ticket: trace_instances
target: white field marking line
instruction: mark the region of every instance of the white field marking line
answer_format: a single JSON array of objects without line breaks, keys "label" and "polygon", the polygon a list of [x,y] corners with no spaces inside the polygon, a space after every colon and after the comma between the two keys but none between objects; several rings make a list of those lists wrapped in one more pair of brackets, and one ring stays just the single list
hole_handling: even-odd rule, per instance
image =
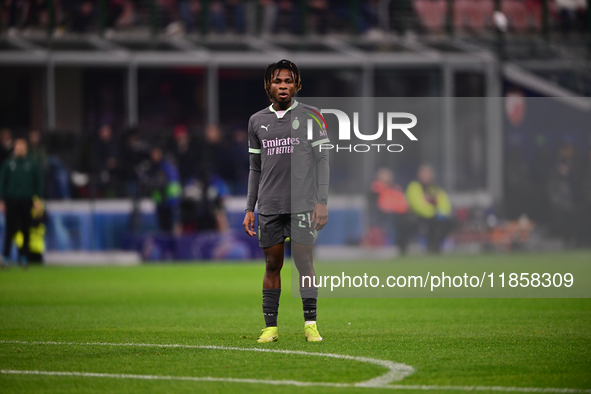
[{"label": "white field marking line", "polygon": [[424,391],[437,390],[470,391],[489,391],[512,392],[543,393],[553,393],[580,394],[591,393],[591,390],[585,389],[553,388],[502,387],[498,386],[447,386],[425,385],[396,385],[374,386],[361,386],[357,384],[322,382],[305,382],[290,380],[270,380],[248,379],[229,378],[166,376],[156,375],[119,374],[101,373],[77,372],[43,371],[27,370],[0,370],[0,374],[23,375],[54,376],[81,377],[93,377],[123,379],[154,380],[181,381],[196,381],[238,383],[263,384],[270,385],[286,385],[304,387],[316,386],[346,388],[361,387],[400,390],[420,390]]},{"label": "white field marking line", "polygon": [[289,380],[267,380],[249,379],[227,378],[205,377],[192,377],[172,376],[150,375],[121,374],[99,373],[75,372],[39,371],[14,370],[0,370],[0,373],[5,374],[39,375],[52,376],[87,377],[97,377],[121,379],[159,380],[196,381],[223,382],[246,383],[277,385],[310,386],[348,387],[354,387],[354,384],[327,383],[319,382],[305,382]]},{"label": "white field marking line", "polygon": [[413,367],[401,363],[397,363],[387,360],[327,353],[321,353],[301,351],[260,348],[246,348],[204,345],[157,344],[135,343],[85,343],[65,342],[43,341],[0,341],[1,344],[6,344],[51,345],[103,346],[149,347],[166,348],[205,349],[221,350],[262,352],[324,357],[368,363],[388,368],[388,372],[375,378],[355,384],[358,386],[365,386],[369,387],[386,385],[394,381],[399,381],[410,375],[415,371]]}]

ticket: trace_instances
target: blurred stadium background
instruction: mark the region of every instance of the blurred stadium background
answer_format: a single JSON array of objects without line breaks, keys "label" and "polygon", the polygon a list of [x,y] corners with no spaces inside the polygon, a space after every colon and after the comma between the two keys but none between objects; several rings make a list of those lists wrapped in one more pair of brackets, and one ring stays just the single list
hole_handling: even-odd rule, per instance
[{"label": "blurred stadium background", "polygon": [[[262,85],[265,66],[284,57],[296,62],[303,75],[302,97],[503,97],[499,100],[441,100],[442,126],[437,138],[419,140],[419,148],[403,156],[391,155],[391,162],[367,163],[365,191],[347,182],[348,163],[332,160],[331,221],[319,241],[318,253],[327,258],[371,246],[375,255],[392,256],[394,233],[373,233],[367,214],[367,193],[379,165],[391,168],[402,187],[414,179],[418,166],[427,160],[434,166],[439,184],[449,193],[458,225],[446,243],[445,251],[587,248],[591,243],[591,122],[591,17],[589,0],[252,0],[203,1],[181,0],[4,0],[0,16],[0,143],[6,158],[13,138],[21,136],[37,142],[33,150],[43,165],[47,203],[46,242],[48,262],[100,260],[132,264],[141,260],[257,258],[262,255],[255,240],[245,239],[242,228],[248,166],[246,131],[248,116],[269,104]],[[148,161],[155,146],[179,169],[178,222],[168,233],[158,227],[156,183]],[[557,117],[575,118],[583,128],[541,127],[535,99],[555,96]],[[411,253],[423,249],[420,233],[413,241]]]}]

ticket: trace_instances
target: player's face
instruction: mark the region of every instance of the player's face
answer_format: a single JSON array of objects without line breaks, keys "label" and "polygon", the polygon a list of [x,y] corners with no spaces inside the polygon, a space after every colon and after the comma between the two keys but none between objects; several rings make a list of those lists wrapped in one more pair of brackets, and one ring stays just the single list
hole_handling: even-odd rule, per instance
[{"label": "player's face", "polygon": [[292,74],[289,70],[281,69],[276,72],[274,78],[271,80],[270,91],[271,96],[274,102],[281,104],[286,104],[291,102],[291,98],[295,95],[296,91],[296,87],[294,79]]}]

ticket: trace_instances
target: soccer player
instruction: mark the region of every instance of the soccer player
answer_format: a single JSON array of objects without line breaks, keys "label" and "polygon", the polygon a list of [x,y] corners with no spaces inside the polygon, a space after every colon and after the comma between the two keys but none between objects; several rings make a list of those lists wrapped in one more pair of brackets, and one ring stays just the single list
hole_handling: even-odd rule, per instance
[{"label": "soccer player", "polygon": [[[278,340],[277,319],[281,287],[280,273],[284,262],[284,242],[287,237],[291,238],[293,259],[300,275],[312,278],[315,274],[313,266],[313,247],[317,234],[328,222],[328,197],[329,167],[327,150],[322,150],[321,145],[329,142],[325,128],[307,120],[312,118],[310,114],[319,113],[318,109],[297,102],[293,97],[301,88],[301,78],[297,66],[287,59],[268,65],[264,79],[264,88],[273,104],[251,116],[248,128],[250,163],[246,211],[243,226],[249,236],[256,236],[254,208],[258,201],[258,230],[259,244],[264,250],[266,267],[263,282],[263,313],[266,325],[257,341],[261,344]],[[300,278],[300,293],[303,303],[304,331],[307,342],[317,342],[323,340],[318,331],[316,322],[318,289],[308,282],[306,288]],[[308,126],[312,124],[312,136],[308,132]]]}]

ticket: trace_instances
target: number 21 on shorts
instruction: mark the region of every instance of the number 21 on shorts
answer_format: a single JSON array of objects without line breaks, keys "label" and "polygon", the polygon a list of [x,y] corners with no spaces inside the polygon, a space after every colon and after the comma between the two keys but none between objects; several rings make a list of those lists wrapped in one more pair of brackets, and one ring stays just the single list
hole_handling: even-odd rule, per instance
[{"label": "number 21 on shorts", "polygon": [[[298,226],[302,228],[307,228],[311,227],[311,217],[310,212],[306,212],[308,213],[303,213],[297,214],[298,219],[300,219],[298,223]],[[306,216],[307,214],[307,218],[308,226],[307,226],[301,222],[306,222]]]}]

